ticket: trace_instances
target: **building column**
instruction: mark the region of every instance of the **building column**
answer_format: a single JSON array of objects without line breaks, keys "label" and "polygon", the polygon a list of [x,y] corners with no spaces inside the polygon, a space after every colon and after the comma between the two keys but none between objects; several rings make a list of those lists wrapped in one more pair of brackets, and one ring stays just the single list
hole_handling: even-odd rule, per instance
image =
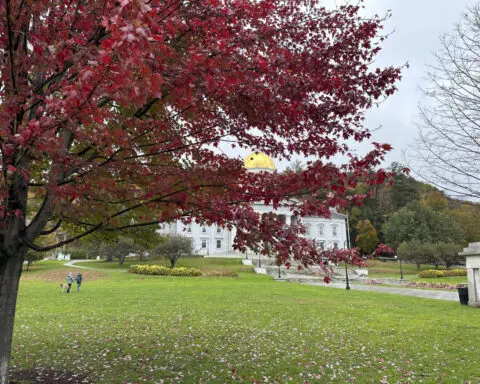
[{"label": "building column", "polygon": [[288,226],[292,225],[291,224],[291,217],[293,216],[289,215],[285,215],[285,224]]}]

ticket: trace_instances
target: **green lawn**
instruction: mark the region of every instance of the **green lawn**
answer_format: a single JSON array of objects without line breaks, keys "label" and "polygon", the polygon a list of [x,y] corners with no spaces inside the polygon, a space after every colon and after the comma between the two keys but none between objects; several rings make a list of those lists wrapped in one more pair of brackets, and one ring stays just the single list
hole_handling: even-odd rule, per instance
[{"label": "green lawn", "polygon": [[[379,260],[372,259],[367,261],[368,268],[369,272],[369,277],[376,278],[386,277],[387,278],[400,278],[400,263],[391,261],[384,262]],[[415,276],[421,271],[435,268],[431,265],[420,264],[420,271],[417,269],[416,265],[412,264],[402,263],[403,276],[411,277]]]},{"label": "green lawn", "polygon": [[[453,276],[437,278],[424,278],[418,277],[418,273],[423,270],[434,269],[432,265],[421,264],[419,272],[415,264],[408,264],[402,263],[403,276],[406,279],[413,282],[438,283],[443,283],[452,285],[467,282],[467,276]],[[378,278],[393,278],[400,279],[400,266],[399,262],[385,262],[377,260],[368,260],[367,264],[369,272],[369,277],[373,279]]]},{"label": "green lawn", "polygon": [[14,339],[12,362],[15,369],[46,367],[87,375],[94,383],[250,383],[254,382],[307,383],[476,383],[480,381],[480,310],[460,305],[456,302],[424,299],[276,282],[269,277],[246,272],[238,260],[184,259],[189,265],[209,269],[225,268],[240,272],[238,278],[216,277],[178,278],[134,275],[126,273],[115,273],[107,269],[100,271],[83,270],[84,282],[81,292],[61,293],[58,286],[66,272],[76,270],[53,263],[38,263],[31,272],[25,273],[21,283]]}]

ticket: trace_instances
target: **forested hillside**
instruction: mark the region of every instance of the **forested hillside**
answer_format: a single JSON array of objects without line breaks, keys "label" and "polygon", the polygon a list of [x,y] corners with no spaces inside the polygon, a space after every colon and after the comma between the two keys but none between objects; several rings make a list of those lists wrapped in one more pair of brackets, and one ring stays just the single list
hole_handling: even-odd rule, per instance
[{"label": "forested hillside", "polygon": [[[440,258],[453,257],[455,253],[470,242],[480,241],[480,205],[470,202],[464,202],[450,198],[441,191],[430,185],[417,180],[401,171],[402,167],[395,162],[390,168],[397,173],[392,184],[370,187],[364,184],[358,185],[355,192],[369,194],[362,207],[353,207],[349,209],[350,234],[353,244],[361,248],[364,253],[369,253],[379,243],[386,243],[398,252],[402,253],[405,258],[413,261],[432,262]],[[419,243],[424,248],[418,256]]]}]

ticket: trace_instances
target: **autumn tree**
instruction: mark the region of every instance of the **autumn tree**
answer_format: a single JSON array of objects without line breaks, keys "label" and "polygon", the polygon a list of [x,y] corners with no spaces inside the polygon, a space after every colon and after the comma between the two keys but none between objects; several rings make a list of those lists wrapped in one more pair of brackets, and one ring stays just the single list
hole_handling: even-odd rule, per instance
[{"label": "autumn tree", "polygon": [[374,227],[369,220],[364,220],[358,222],[356,226],[357,235],[355,241],[356,246],[360,248],[363,254],[371,254],[375,250],[377,245],[379,241],[377,234],[377,232]]},{"label": "autumn tree", "polygon": [[477,3],[468,8],[453,31],[441,37],[441,49],[436,53],[434,63],[430,66],[427,76],[429,84],[424,91],[425,98],[420,111],[419,133],[416,148],[411,154],[413,170],[424,179],[445,191],[451,196],[457,196],[467,200],[477,200],[480,196],[480,151],[479,130],[480,118],[478,111],[480,105],[479,78],[480,63],[478,59],[480,52],[480,4]]},{"label": "autumn tree", "polygon": [[455,221],[461,227],[465,234],[465,243],[476,242],[480,241],[480,206],[475,204],[463,203],[452,209],[450,213],[452,217]]},{"label": "autumn tree", "polygon": [[183,256],[188,256],[193,253],[192,240],[188,237],[177,235],[172,235],[167,237],[153,250],[153,254],[162,256],[166,258],[170,261],[170,267],[174,268],[177,261]]},{"label": "autumn tree", "polygon": [[[251,1],[201,0],[197,1],[169,0],[7,0],[0,3],[0,106],[0,224],[0,384],[6,384],[20,272],[28,249],[48,251],[98,231],[109,232],[183,218],[238,228],[234,246],[241,251],[252,247],[288,263],[291,257],[307,265],[324,263],[313,242],[301,236],[301,225],[286,228],[281,221],[255,214],[250,203],[258,200],[274,207],[285,205],[298,215],[329,215],[329,208],[362,202],[362,196],[346,196],[344,192],[362,181],[368,184],[382,183],[389,173],[378,167],[390,145],[373,143],[371,151],[360,157],[350,150],[350,140],[369,141],[371,133],[363,127],[364,111],[396,90],[394,84],[399,77],[399,68],[377,68],[372,64],[379,51],[380,17],[364,18],[358,14],[360,5],[347,5],[327,10],[320,0]],[[300,173],[247,173],[240,159],[226,155],[228,146],[245,151],[262,151],[275,158],[290,160],[291,154],[315,158]],[[35,239],[67,227],[76,234],[63,241],[42,246]],[[338,168],[329,160],[343,154],[346,162]],[[291,199],[299,191],[308,191],[303,199]]]}]

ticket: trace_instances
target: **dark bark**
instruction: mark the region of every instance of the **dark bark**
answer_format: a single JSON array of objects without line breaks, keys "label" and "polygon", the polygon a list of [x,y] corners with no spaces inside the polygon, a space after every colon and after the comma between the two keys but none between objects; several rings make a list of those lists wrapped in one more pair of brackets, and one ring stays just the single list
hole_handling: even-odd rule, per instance
[{"label": "dark bark", "polygon": [[125,256],[119,256],[119,265],[122,266],[123,266],[124,262],[126,258],[126,254]]},{"label": "dark bark", "polygon": [[172,268],[176,267],[175,266],[175,262],[176,262],[175,258],[172,258],[170,259],[171,267]]},{"label": "dark bark", "polygon": [[19,254],[12,256],[0,255],[0,345],[0,384],[8,384],[8,373],[15,314],[19,282],[24,258],[26,250],[19,250]]}]

